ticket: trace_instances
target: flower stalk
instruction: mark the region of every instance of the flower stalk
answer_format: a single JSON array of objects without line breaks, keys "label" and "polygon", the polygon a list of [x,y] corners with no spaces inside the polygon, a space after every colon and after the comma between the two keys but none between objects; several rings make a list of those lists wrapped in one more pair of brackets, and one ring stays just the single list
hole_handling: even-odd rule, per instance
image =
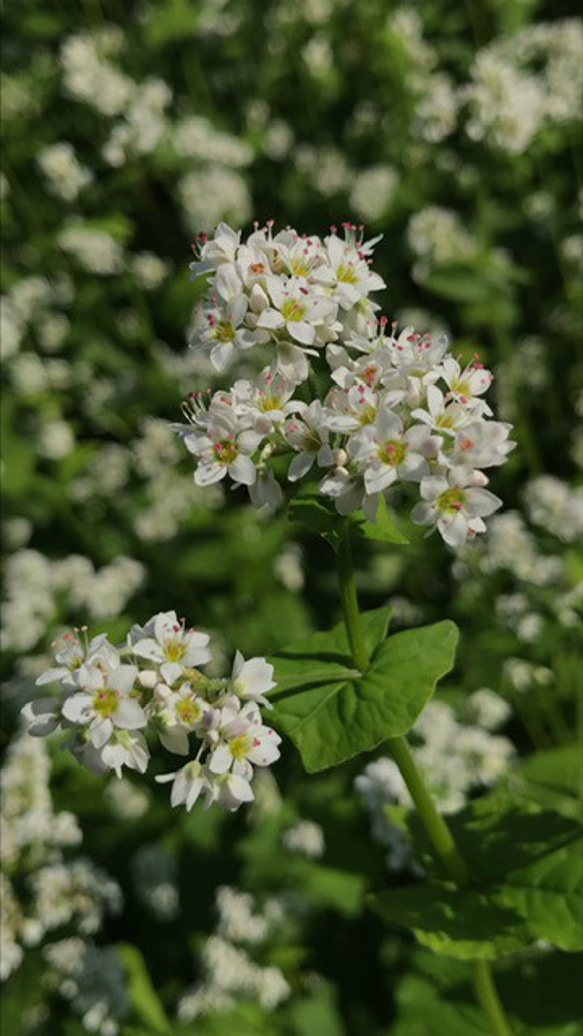
[{"label": "flower stalk", "polygon": [[[469,870],[457,845],[449,826],[439,812],[421,773],[417,767],[405,736],[390,739],[390,749],[421,818],[436,855],[442,863],[447,875],[461,888],[470,882]],[[361,671],[366,668],[369,660],[362,629],[350,547],[349,530],[347,529],[337,552],[337,565],[341,600],[348,641],[355,666]],[[477,999],[489,1022],[493,1036],[513,1036],[495,986],[490,964],[483,960],[473,960],[472,964],[473,982]]]}]

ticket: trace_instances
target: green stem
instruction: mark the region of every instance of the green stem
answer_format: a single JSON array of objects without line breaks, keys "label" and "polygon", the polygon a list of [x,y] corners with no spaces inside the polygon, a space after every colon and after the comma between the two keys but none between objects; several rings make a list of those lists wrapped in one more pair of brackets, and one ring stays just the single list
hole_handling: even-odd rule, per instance
[{"label": "green stem", "polygon": [[394,759],[397,764],[421,818],[435,851],[442,862],[447,873],[458,885],[466,885],[469,880],[468,869],[456,845],[449,827],[437,809],[430,793],[416,765],[405,736],[390,739],[389,746]]},{"label": "green stem", "polygon": [[348,641],[352,657],[356,668],[362,671],[367,667],[369,660],[368,652],[365,643],[361,623],[356,589],[349,536],[349,532],[347,529],[338,547],[337,559],[340,593]]},{"label": "green stem", "polygon": [[472,963],[474,984],[477,998],[491,1026],[493,1036],[512,1036],[512,1031],[509,1026],[504,1010],[494,983],[490,966],[488,962],[483,960],[477,960]]},{"label": "green stem", "polygon": [[[436,807],[430,792],[417,766],[405,736],[390,739],[391,751],[427,832],[432,845],[448,876],[459,886],[468,885],[470,878],[468,868],[455,842],[452,832]],[[361,671],[367,667],[369,659],[363,635],[355,583],[348,528],[337,551],[337,562],[340,590],[347,636],[354,665]],[[507,1020],[495,986],[490,964],[482,960],[473,960],[472,964],[474,984],[477,998],[490,1024],[492,1036],[512,1036],[512,1031]]]}]

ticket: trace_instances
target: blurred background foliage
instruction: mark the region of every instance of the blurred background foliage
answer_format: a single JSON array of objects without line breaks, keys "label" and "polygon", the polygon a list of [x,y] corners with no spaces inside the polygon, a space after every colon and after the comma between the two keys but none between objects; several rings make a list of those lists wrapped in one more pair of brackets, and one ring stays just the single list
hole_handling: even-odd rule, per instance
[{"label": "blurred background foliage", "polygon": [[[506,504],[485,539],[454,558],[439,541],[414,536],[409,548],[362,544],[357,577],[365,608],[390,602],[396,628],[450,616],[463,630],[458,668],[438,696],[454,750],[471,727],[470,696],[486,687],[505,701],[498,730],[460,751],[455,779],[439,770],[439,744],[425,754],[434,786],[452,809],[493,779],[520,781],[526,798],[572,814],[577,795],[577,628],[582,562],[576,541],[582,530],[581,344],[583,285],[581,102],[583,31],[575,3],[531,0],[396,3],[379,0],[51,0],[21,0],[3,10],[3,169],[0,191],[3,234],[2,385],[4,605],[2,633],[4,682],[4,1033],[240,1036],[370,1036],[486,1033],[460,963],[433,958],[364,909],[364,892],[401,879],[411,861],[394,850],[382,808],[393,799],[380,770],[353,787],[368,759],[309,780],[289,749],[246,816],[170,812],[164,792],[92,779],[55,746],[50,755],[19,732],[18,712],[46,664],[52,638],[68,622],[123,635],[131,622],[171,607],[213,633],[225,669],[236,645],[247,655],[272,651],[313,628],[326,628],[340,617],[333,558],[326,545],[280,515],[265,520],[237,493],[199,489],[170,427],[187,392],[219,385],[207,361],[186,345],[197,290],[188,271],[190,241],[223,218],[236,227],[269,218],[317,234],[349,217],[384,235],[375,259],[388,286],[382,303],[389,319],[450,332],[460,353],[495,369],[497,413],[515,424],[518,447],[492,484]],[[509,1009],[524,1031],[568,1035],[577,1031],[575,960],[540,948],[511,965],[501,984]]]}]

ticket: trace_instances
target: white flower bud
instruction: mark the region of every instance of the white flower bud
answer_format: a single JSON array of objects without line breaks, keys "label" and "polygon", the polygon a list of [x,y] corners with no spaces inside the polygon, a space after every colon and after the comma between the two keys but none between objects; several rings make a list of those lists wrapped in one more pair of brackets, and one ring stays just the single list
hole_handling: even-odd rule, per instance
[{"label": "white flower bud", "polygon": [[334,463],[337,468],[341,468],[346,471],[345,466],[348,460],[348,456],[347,452],[343,449],[336,449],[333,455],[334,459]]},{"label": "white flower bud", "polygon": [[155,696],[158,701],[162,702],[167,700],[172,693],[171,688],[167,685],[163,683],[158,683],[155,688]]},{"label": "white flower bud", "polygon": [[153,689],[156,685],[158,678],[158,674],[153,670],[144,670],[138,674],[138,683],[144,688],[149,689]]},{"label": "white flower bud", "polygon": [[252,288],[249,294],[249,306],[251,310],[257,314],[259,314],[265,310],[269,305],[269,300],[265,292],[260,285],[255,284]]}]

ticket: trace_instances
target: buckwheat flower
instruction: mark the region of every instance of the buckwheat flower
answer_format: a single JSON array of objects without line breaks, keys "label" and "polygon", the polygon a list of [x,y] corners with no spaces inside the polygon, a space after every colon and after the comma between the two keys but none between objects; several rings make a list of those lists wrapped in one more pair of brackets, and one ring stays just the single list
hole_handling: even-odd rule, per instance
[{"label": "buckwheat flower", "polygon": [[250,765],[268,766],[280,756],[278,746],[282,739],[272,729],[262,725],[259,711],[255,702],[251,701],[238,712],[231,708],[224,708],[221,712],[221,720],[219,729],[220,741],[210,754],[209,761],[209,771],[214,774],[223,774],[230,770],[248,779],[252,772]]},{"label": "buckwheat flower", "polygon": [[157,776],[155,780],[159,783],[172,782],[171,796],[170,800],[173,807],[184,804],[189,813],[203,791],[210,793],[211,786],[203,767],[198,761],[193,760],[179,770],[172,773]]},{"label": "buckwheat flower", "polygon": [[418,407],[412,411],[412,417],[426,424],[437,433],[453,437],[457,431],[475,417],[475,411],[471,413],[462,403],[453,401],[447,396],[435,385],[429,385],[427,389],[426,401],[427,407]]},{"label": "buckwheat flower", "polygon": [[283,502],[283,493],[281,487],[270,470],[265,470],[258,469],[256,479],[254,483],[248,487],[249,497],[253,506],[259,510],[263,509],[268,514],[275,512],[280,507]]},{"label": "buckwheat flower", "polygon": [[[111,670],[118,667],[120,663],[119,653],[108,641],[107,634],[100,634],[88,641],[79,637],[77,632],[65,632],[61,638],[52,644],[55,651],[55,659],[60,666],[50,668],[41,674],[36,681],[36,685],[40,686],[57,681],[66,687],[74,687],[78,685],[80,668],[86,664],[98,665],[99,667]],[[85,628],[79,632],[85,633]]]},{"label": "buckwheat flower", "polygon": [[95,748],[102,749],[112,735],[115,728],[134,730],[147,726],[147,717],[137,700],[129,696],[134,687],[137,675],[137,666],[121,665],[106,675],[94,665],[82,666],[79,676],[79,683],[83,690],[74,693],[63,702],[62,711],[64,717],[73,724],[87,726],[88,739]]},{"label": "buckwheat flower", "polygon": [[475,483],[475,476],[480,474],[467,469],[456,468],[443,475],[432,475],[422,479],[420,486],[421,502],[415,505],[411,515],[414,522],[423,525],[435,525],[446,543],[456,549],[464,545],[467,538],[486,530],[482,518],[491,514],[501,506],[502,501],[491,493]]},{"label": "buckwheat flower", "polygon": [[243,699],[249,699],[268,708],[272,707],[270,702],[265,698],[265,694],[274,688],[276,684],[273,678],[275,668],[262,657],[251,658],[246,661],[240,651],[236,651],[231,677],[232,681],[232,689],[237,696]]},{"label": "buckwheat flower", "polygon": [[187,447],[198,459],[198,464],[194,475],[195,483],[201,487],[218,482],[228,474],[235,483],[250,486],[256,481],[256,468],[250,456],[256,451],[263,437],[260,433],[242,425],[240,419],[225,407],[221,414],[211,420],[205,434],[195,432],[185,435],[184,440]]},{"label": "buckwheat flower", "polygon": [[[477,396],[482,395],[490,387],[492,380],[492,374],[479,363],[471,363],[463,370],[458,362],[450,356],[444,360],[442,366],[442,375],[450,390],[452,398],[466,406],[471,407],[475,404]],[[490,415],[491,411],[486,411]]]},{"label": "buckwheat flower", "polygon": [[42,737],[47,736],[53,732],[59,727],[61,719],[60,712],[60,704],[57,698],[47,698],[27,703],[21,711],[27,725],[28,733],[34,737]]},{"label": "buckwheat flower", "polygon": [[332,498],[339,514],[345,516],[362,508],[366,518],[370,521],[375,521],[378,504],[378,494],[367,494],[362,475],[343,466],[338,466],[324,478],[318,487],[321,493]]},{"label": "buckwheat flower", "polygon": [[254,430],[263,435],[269,434],[277,424],[283,422],[288,415],[302,408],[303,404],[296,400],[291,400],[297,384],[285,378],[282,374],[266,367],[254,381],[242,380],[235,382],[231,395],[232,405],[236,414],[242,418],[248,418]]},{"label": "buckwheat flower", "polygon": [[512,427],[509,423],[490,421],[472,421],[457,432],[454,443],[454,451],[451,460],[452,465],[466,465],[474,469],[501,465],[505,462],[509,453],[517,445],[508,438]]},{"label": "buckwheat flower", "polygon": [[170,685],[183,675],[183,670],[203,665],[211,659],[211,652],[208,646],[210,638],[207,634],[186,628],[183,620],[179,621],[175,611],[157,613],[142,630],[135,628],[130,635],[132,652],[135,656],[159,664],[161,675]]},{"label": "buckwheat flower", "polygon": [[379,413],[374,424],[363,428],[351,438],[348,444],[348,451],[364,474],[364,482],[367,493],[378,493],[387,488],[398,479],[402,479],[420,482],[422,478],[430,473],[427,458],[437,453],[440,440],[432,436],[424,425],[414,425],[405,431],[401,417],[383,408]]},{"label": "buckwheat flower", "polygon": [[258,319],[257,327],[279,332],[285,332],[296,342],[304,346],[312,346],[317,340],[321,342],[335,338],[337,306],[330,298],[321,293],[316,292],[305,278],[290,278],[286,280],[271,276],[266,279],[268,291],[272,304],[263,310]]},{"label": "buckwheat flower", "polygon": [[219,267],[221,263],[234,262],[241,239],[241,231],[234,231],[226,222],[220,222],[216,228],[214,235],[209,239],[205,233],[199,239],[198,253],[199,257],[190,264],[190,269],[194,271],[195,278]]},{"label": "buckwheat flower", "polygon": [[249,779],[241,774],[233,772],[228,772],[212,776],[211,797],[210,803],[216,802],[231,812],[236,811],[243,802],[253,801],[254,795]]},{"label": "buckwheat flower", "polygon": [[287,442],[297,454],[291,461],[287,476],[290,481],[294,482],[303,477],[309,472],[315,461],[321,468],[333,465],[334,455],[329,442],[329,429],[326,422],[332,413],[318,400],[314,400],[309,406],[302,404],[297,415],[287,421],[284,430],[284,435]]},{"label": "buckwheat flower", "polygon": [[150,756],[144,736],[136,730],[122,729],[113,732],[109,740],[101,750],[101,758],[104,765],[109,769],[113,769],[117,777],[121,779],[123,765],[142,774],[146,772]]},{"label": "buckwheat flower", "polygon": [[[345,241],[333,233],[324,240],[327,262],[313,271],[312,278],[315,282],[323,285],[330,290],[335,301],[345,310],[352,308],[362,297],[386,287],[385,283],[379,275],[371,271],[367,259],[375,243],[379,241],[380,237],[375,238],[365,244],[359,242],[350,233]],[[347,230],[356,231],[356,227],[345,224]]]},{"label": "buckwheat flower", "polygon": [[349,433],[375,421],[379,409],[380,399],[379,393],[363,382],[358,381],[347,390],[333,388],[326,398],[325,405],[331,413],[326,416],[326,425],[333,432]]}]

